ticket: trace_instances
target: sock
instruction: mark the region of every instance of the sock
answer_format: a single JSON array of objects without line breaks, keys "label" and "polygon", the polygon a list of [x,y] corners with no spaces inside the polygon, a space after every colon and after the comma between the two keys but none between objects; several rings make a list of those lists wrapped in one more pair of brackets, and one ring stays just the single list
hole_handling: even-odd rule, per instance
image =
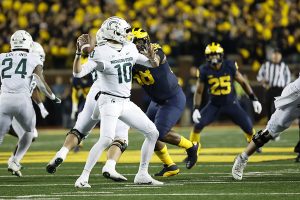
[{"label": "sock", "polygon": [[115,169],[116,163],[116,161],[112,159],[110,159],[106,161],[105,165],[109,167],[110,168]]},{"label": "sock", "polygon": [[200,143],[200,133],[196,133],[193,131],[191,131],[190,136],[190,141],[194,142],[192,143],[198,143],[196,142]]},{"label": "sock", "polygon": [[146,136],[146,137],[143,143],[141,150],[141,159],[139,168],[138,173],[147,173],[148,175],[148,168],[150,160],[154,150],[155,144],[157,140],[158,136],[158,132],[156,133],[152,132],[144,135]]},{"label": "sock", "polygon": [[17,150],[14,157],[15,161],[17,161],[19,163],[22,159],[29,148],[32,142],[33,136],[33,132],[25,132],[23,136],[19,139],[18,146]]},{"label": "sock", "polygon": [[252,129],[252,133],[246,133],[244,134],[248,143],[250,143],[252,139],[256,132],[255,129]]},{"label": "sock", "polygon": [[61,157],[64,161],[69,151],[69,149],[63,146],[56,154],[56,157]]},{"label": "sock", "polygon": [[175,164],[169,154],[167,148],[166,144],[160,151],[155,151],[155,153],[159,158],[162,162],[168,166],[173,165],[171,164]]},{"label": "sock", "polygon": [[247,160],[248,160],[248,156],[244,151],[241,155],[242,159]]},{"label": "sock", "polygon": [[179,143],[178,146],[183,148],[187,149],[193,146],[193,143],[189,140],[188,140],[184,137],[182,135]]}]

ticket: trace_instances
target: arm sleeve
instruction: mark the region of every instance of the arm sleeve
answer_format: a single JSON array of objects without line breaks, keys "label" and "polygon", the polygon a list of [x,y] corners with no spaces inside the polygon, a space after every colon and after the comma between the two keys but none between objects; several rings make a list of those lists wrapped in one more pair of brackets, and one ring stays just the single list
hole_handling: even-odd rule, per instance
[{"label": "arm sleeve", "polygon": [[73,72],[73,76],[79,78],[83,77],[93,71],[97,66],[97,62],[96,62],[93,60],[89,59],[86,63],[82,65],[82,70],[78,73]]}]

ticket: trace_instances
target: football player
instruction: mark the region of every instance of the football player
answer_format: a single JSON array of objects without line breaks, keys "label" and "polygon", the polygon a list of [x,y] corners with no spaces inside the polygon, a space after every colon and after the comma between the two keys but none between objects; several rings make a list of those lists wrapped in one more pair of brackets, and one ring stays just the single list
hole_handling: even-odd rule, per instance
[{"label": "football player", "polygon": [[[156,154],[164,164],[163,168],[160,172],[155,174],[155,176],[161,176],[166,177],[175,175],[179,173],[179,170],[177,166],[171,158],[167,150],[167,146],[164,142],[185,148],[188,156],[186,166],[186,168],[191,169],[197,161],[197,155],[198,143],[194,144],[184,137],[172,130],[181,116],[185,106],[186,99],[181,87],[179,86],[178,81],[174,73],[172,72],[165,55],[161,48],[158,44],[150,42],[150,38],[147,32],[140,28],[133,28],[132,32],[134,39],[133,41],[136,45],[139,52],[143,52],[149,45],[155,50],[155,61],[159,67],[155,68],[148,68],[142,65],[134,64],[133,71],[133,77],[137,82],[147,93],[151,100],[150,104],[147,110],[146,114],[155,124],[159,132],[159,137],[155,147],[155,152]],[[117,145],[112,145],[108,151],[108,160],[102,170],[104,176],[111,179],[116,180],[111,174],[110,171],[115,171],[115,165],[124,150]]]},{"label": "football player", "polygon": [[269,140],[277,137],[282,132],[288,128],[292,123],[296,119],[300,117],[300,77],[293,82],[287,85],[282,92],[281,96],[276,98],[275,102],[276,111],[272,115],[265,129],[261,130],[257,133],[255,135],[242,154],[238,155],[235,160],[234,164],[232,168],[232,175],[235,180],[242,180],[243,176],[243,172],[247,164],[249,158],[255,151],[257,149],[261,147],[265,144],[269,142]]},{"label": "football player", "polygon": [[[207,63],[199,67],[200,74],[196,86],[196,91],[194,94],[194,109],[192,117],[195,124],[190,136],[191,141],[200,143],[200,133],[204,127],[210,124],[222,114],[229,116],[233,122],[241,127],[245,134],[247,141],[250,142],[254,133],[253,125],[251,120],[247,113],[243,110],[238,101],[236,95],[233,82],[236,81],[240,84],[251,100],[256,113],[260,113],[262,109],[261,105],[252,90],[251,87],[238,70],[238,66],[237,63],[232,61],[223,59],[224,51],[219,43],[211,42],[205,49],[205,54]],[[200,112],[201,101],[205,86],[207,84],[210,98],[210,100]],[[201,146],[199,145],[199,151]]]},{"label": "football player", "polygon": [[115,137],[115,132],[118,120],[119,119],[130,126],[144,133],[145,139],[141,149],[141,160],[139,169],[134,179],[134,183],[139,184],[145,184],[160,185],[164,183],[155,180],[148,174],[148,167],[150,159],[153,153],[155,144],[157,140],[159,133],[154,124],[137,105],[130,101],[130,96],[132,76],[131,72],[133,65],[137,63],[146,64],[148,68],[157,67],[151,47],[145,50],[145,56],[139,53],[135,45],[128,40],[128,31],[131,27],[126,21],[118,17],[111,17],[104,21],[100,28],[101,38],[105,40],[101,42],[97,41],[97,45],[91,54],[87,63],[80,65],[80,52],[89,42],[88,38],[84,35],[80,36],[77,43],[77,53],[73,65],[73,72],[75,77],[82,77],[89,73],[95,69],[99,72],[99,78],[101,86],[101,90],[96,97],[97,103],[94,112],[98,112],[101,120],[101,132],[99,140],[95,144],[90,151],[86,164],[82,173],[75,183],[75,187],[91,187],[88,183],[90,172],[98,160],[104,150],[112,144]]},{"label": "football player", "polygon": [[59,100],[53,93],[45,81],[43,75],[43,61],[39,54],[31,52],[33,45],[33,41],[31,35],[27,32],[23,30],[18,30],[11,36],[10,43],[12,52],[0,54],[1,72],[1,78],[2,86],[1,84],[0,107],[0,143],[1,145],[5,133],[7,133],[14,117],[19,123],[24,131],[22,136],[19,139],[18,147],[15,154],[9,163],[8,169],[14,174],[18,176],[21,175],[21,168],[20,161],[28,150],[34,137],[34,131],[36,122],[36,118],[31,99],[31,81],[33,76],[37,79],[39,87],[43,87],[43,91],[53,100]]}]

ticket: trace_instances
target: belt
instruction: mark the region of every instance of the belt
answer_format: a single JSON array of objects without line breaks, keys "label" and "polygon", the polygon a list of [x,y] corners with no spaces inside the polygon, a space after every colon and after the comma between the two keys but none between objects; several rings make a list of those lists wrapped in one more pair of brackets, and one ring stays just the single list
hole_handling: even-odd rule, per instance
[{"label": "belt", "polygon": [[130,96],[128,97],[121,96],[109,93],[101,91],[99,91],[95,96],[95,100],[97,101],[100,95],[103,94],[112,96],[125,99],[130,98]]}]

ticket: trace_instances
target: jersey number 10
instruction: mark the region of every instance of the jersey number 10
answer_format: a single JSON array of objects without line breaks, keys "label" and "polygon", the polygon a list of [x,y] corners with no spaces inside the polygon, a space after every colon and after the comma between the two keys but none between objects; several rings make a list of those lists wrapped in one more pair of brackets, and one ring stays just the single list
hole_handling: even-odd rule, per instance
[{"label": "jersey number 10", "polygon": [[120,84],[122,83],[126,83],[131,82],[132,78],[132,64],[130,63],[125,63],[122,65],[120,64],[115,66],[114,68],[117,68],[118,72],[118,80]]}]

